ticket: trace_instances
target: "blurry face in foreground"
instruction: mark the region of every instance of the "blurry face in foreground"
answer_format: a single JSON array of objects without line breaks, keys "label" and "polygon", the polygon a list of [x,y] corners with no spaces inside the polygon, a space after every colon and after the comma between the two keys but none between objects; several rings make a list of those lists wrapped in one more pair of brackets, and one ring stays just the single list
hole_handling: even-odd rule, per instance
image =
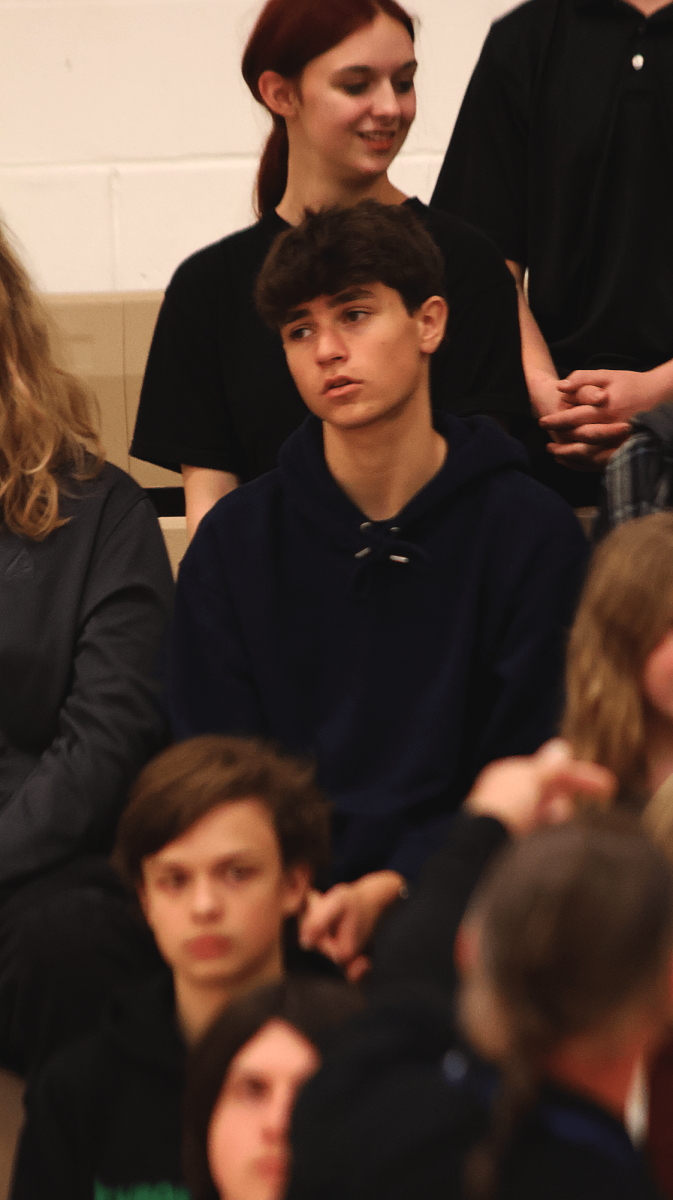
[{"label": "blurry face in foreground", "polygon": [[222,1200],[281,1200],[287,1183],[289,1164],[288,1130],[295,1099],[300,1088],[319,1067],[319,1058],[315,1047],[292,1026],[281,1020],[269,1021],[240,1051],[231,1063],[211,1118],[208,1134],[208,1156],[211,1173]]},{"label": "blurry face in foreground", "polygon": [[284,920],[300,909],[308,884],[307,867],[284,868],[278,839],[269,809],[263,801],[253,796],[222,803],[192,825],[186,832],[143,861],[143,883],[139,894],[143,909],[163,957],[179,978],[193,986],[238,987],[281,975],[281,939]]},{"label": "blurry face in foreground", "polygon": [[651,652],[646,660],[643,672],[643,691],[647,700],[655,711],[669,722],[673,723],[673,631],[669,631]]},{"label": "blurry face in foreground", "polygon": [[476,1050],[490,1062],[500,1062],[506,1055],[509,1048],[509,1032],[505,1009],[490,980],[485,966],[482,944],[483,935],[478,918],[468,917],[459,928],[454,951],[454,956],[460,977],[458,1000],[459,1021],[463,1032]]}]

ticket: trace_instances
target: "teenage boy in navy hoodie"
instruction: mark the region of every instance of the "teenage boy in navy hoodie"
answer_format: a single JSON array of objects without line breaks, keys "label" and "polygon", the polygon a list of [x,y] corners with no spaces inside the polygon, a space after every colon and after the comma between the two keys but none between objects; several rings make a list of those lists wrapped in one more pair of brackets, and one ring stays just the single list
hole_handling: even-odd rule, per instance
[{"label": "teenage boy in navy hoodie", "polygon": [[523,450],[488,418],[459,419],[431,410],[429,360],[444,338],[447,316],[441,256],[429,234],[409,209],[366,201],[351,208],[313,213],[277,239],[258,278],[256,297],[261,315],[281,333],[290,371],[311,414],[283,446],[277,469],[226,496],[205,516],[183,562],[178,585],[171,691],[173,729],[179,738],[213,730],[263,734],[317,761],[319,781],[334,805],[332,883],[347,883],[314,900],[303,925],[304,938],[346,962],[371,931],[374,917],[417,873],[481,768],[495,758],[532,752],[555,731],[565,639],[586,560],[586,543],[572,511],[557,496],[528,477]]},{"label": "teenage boy in navy hoodie", "polygon": [[136,890],[146,919],[169,969],[124,988],[109,1006],[99,1031],[57,1053],[29,1087],[26,1100],[27,1115],[13,1183],[14,1200],[188,1200],[180,1163],[182,1098],[186,1047],[197,1040],[226,1003],[245,992],[281,977],[288,960],[283,948],[286,921],[301,909],[311,877],[328,852],[329,821],[326,803],[313,782],[311,769],[279,755],[253,740],[215,736],[185,742],[162,753],[141,772],[119,826],[115,858],[124,880]]}]

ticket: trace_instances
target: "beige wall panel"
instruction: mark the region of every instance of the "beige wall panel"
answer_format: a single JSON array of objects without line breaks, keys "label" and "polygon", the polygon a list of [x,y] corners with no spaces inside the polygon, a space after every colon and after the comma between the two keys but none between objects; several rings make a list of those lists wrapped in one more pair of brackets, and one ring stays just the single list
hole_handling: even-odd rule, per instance
[{"label": "beige wall panel", "polygon": [[[152,336],[163,295],[161,291],[147,292],[134,292],[119,294],[122,302],[124,338],[124,366],[126,417],[130,443],[133,433],[144,372]],[[134,478],[144,487],[162,487],[181,486],[182,480],[180,475],[129,456],[129,469]]]},{"label": "beige wall panel", "polygon": [[159,522],[162,530],[174,577],[177,576],[179,566],[186,551],[189,543],[186,526],[186,521],[184,517],[160,517]]},{"label": "beige wall panel", "polygon": [[61,356],[65,365],[92,387],[99,403],[101,422],[101,434],[108,460],[129,471],[129,434],[125,396],[123,307],[116,295],[97,294],[85,296],[60,295],[47,297],[47,305],[58,330]]}]

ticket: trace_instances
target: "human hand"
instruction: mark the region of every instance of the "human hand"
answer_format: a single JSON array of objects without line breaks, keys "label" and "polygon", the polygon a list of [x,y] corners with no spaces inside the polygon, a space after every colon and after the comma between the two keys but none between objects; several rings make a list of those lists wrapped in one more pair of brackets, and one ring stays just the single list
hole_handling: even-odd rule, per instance
[{"label": "human hand", "polygon": [[382,914],[399,895],[404,880],[397,872],[385,870],[369,874],[352,883],[336,885],[323,894],[314,890],[310,892],[307,906],[299,922],[300,943],[304,949],[315,948],[344,968],[349,981],[356,982],[371,968],[370,959],[362,951],[367,945]]},{"label": "human hand", "polygon": [[503,759],[490,764],[481,772],[463,807],[471,815],[488,815],[496,818],[515,836],[525,835],[541,825],[561,823],[571,818],[577,810],[577,792],[603,807],[608,805],[616,792],[616,780],[612,772],[596,764],[575,760],[569,743],[560,739],[551,739],[533,755]]},{"label": "human hand", "polygon": [[573,372],[564,380],[558,380],[557,387],[564,403],[561,411],[541,416],[540,423],[543,428],[585,443],[609,443],[614,447],[615,440],[629,434],[629,419],[638,412],[648,410],[668,397],[668,391],[663,385],[660,371],[643,372],[620,370],[579,370]]}]

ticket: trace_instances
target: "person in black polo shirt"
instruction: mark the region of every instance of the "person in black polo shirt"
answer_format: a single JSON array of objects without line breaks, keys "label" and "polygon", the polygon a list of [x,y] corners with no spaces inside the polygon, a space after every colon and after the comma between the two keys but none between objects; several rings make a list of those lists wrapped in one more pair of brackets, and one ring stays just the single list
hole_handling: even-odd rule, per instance
[{"label": "person in black polo shirt", "polygon": [[[518,282],[526,375],[542,427],[555,437],[550,447],[558,463],[582,468],[603,466],[629,431],[628,418],[673,397],[673,230],[669,213],[673,165],[673,5],[651,0],[530,0],[492,25],[464,100],[431,203],[473,222],[497,242]],[[527,270],[529,309],[522,281]]]}]

